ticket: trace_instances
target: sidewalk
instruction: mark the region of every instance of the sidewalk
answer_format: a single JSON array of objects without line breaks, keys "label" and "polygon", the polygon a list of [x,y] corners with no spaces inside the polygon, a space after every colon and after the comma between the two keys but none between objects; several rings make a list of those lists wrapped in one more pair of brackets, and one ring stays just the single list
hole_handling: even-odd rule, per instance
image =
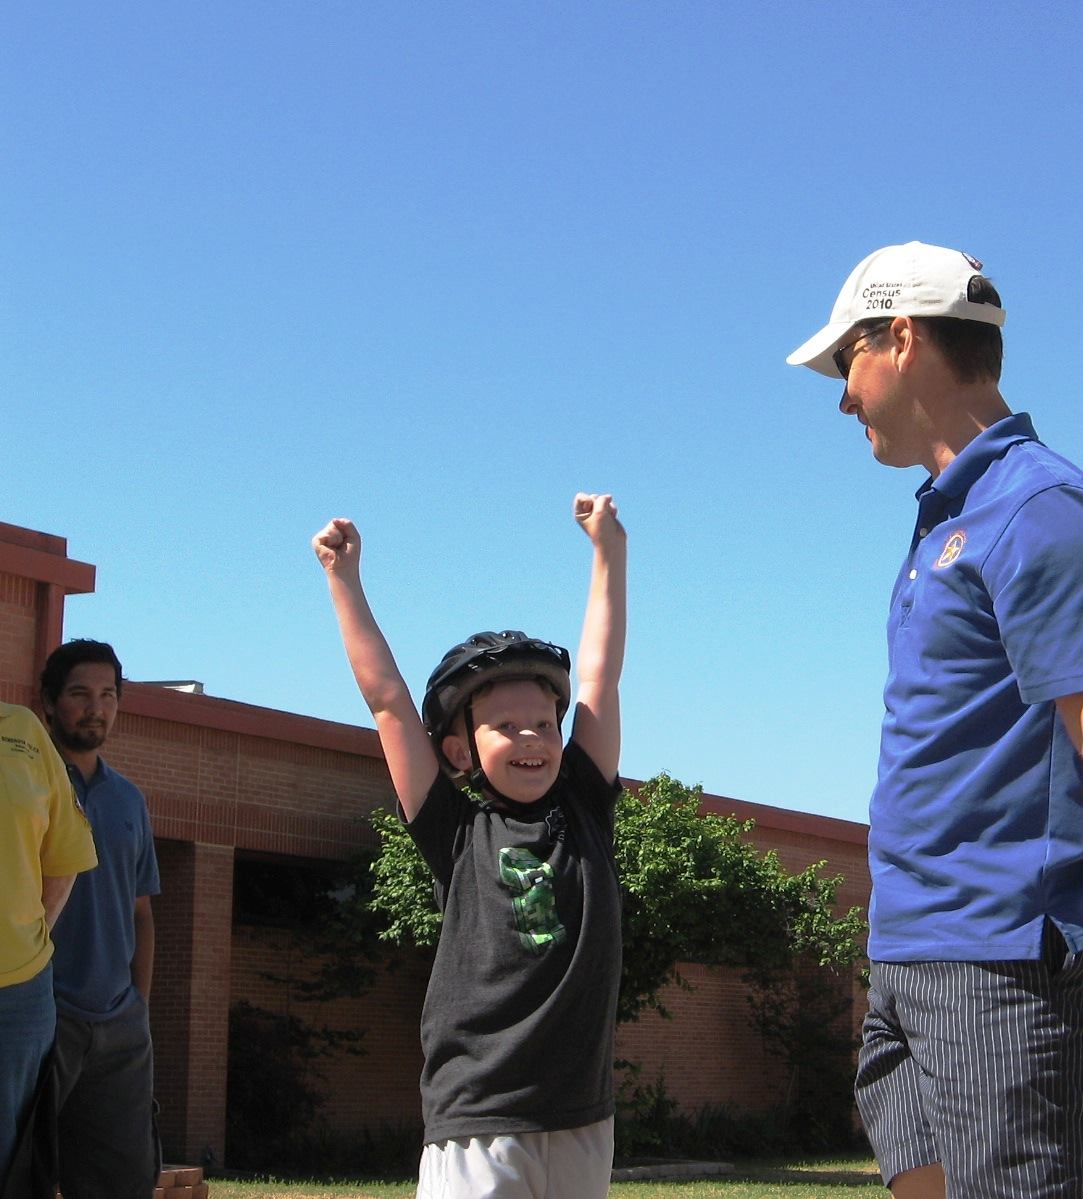
[{"label": "sidewalk", "polygon": [[613,1183],[646,1180],[661,1181],[702,1179],[731,1174],[735,1171],[731,1163],[712,1161],[664,1161],[655,1163],[618,1168],[612,1171],[611,1179]]}]

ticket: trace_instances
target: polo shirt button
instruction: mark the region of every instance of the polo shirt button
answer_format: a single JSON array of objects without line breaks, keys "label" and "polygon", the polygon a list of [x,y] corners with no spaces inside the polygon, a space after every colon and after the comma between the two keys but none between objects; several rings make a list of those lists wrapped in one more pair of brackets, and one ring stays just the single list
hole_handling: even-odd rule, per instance
[{"label": "polo shirt button", "polygon": [[923,527],[919,529],[919,536],[924,537],[928,534],[929,530]]},{"label": "polo shirt button", "polygon": [[912,580],[916,579],[918,575],[918,571],[916,569],[912,569],[909,573],[909,579]]}]

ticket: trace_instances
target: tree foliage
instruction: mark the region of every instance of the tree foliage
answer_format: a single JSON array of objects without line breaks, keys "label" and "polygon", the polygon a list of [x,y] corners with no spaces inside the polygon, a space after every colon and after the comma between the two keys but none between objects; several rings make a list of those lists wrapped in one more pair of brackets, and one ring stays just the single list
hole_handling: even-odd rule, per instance
[{"label": "tree foliage", "polygon": [[378,808],[371,813],[370,819],[380,839],[381,850],[372,867],[373,885],[371,908],[386,922],[379,935],[382,940],[398,946],[409,945],[425,948],[433,946],[438,940],[442,919],[436,904],[432,877],[428,867],[403,824],[394,813]]},{"label": "tree foliage", "polygon": [[[677,963],[689,961],[742,968],[751,982],[770,991],[775,980],[790,974],[799,958],[825,967],[848,968],[860,954],[857,940],[864,926],[857,908],[839,916],[833,910],[841,878],[822,876],[823,862],[790,875],[773,851],[761,852],[747,839],[754,823],[700,812],[701,788],[690,788],[662,773],[643,786],[637,795],[625,791],[617,808],[615,855],[622,886],[624,961],[618,1015],[620,1022],[635,1019],[644,1009],[663,1009],[659,994],[668,983],[681,983]],[[383,848],[373,867],[374,885],[371,906],[387,921],[380,937],[397,945],[433,946],[441,927],[429,871],[401,822],[392,814],[379,810],[372,818]]]},{"label": "tree foliage", "polygon": [[857,908],[839,917],[833,912],[841,876],[823,877],[823,861],[790,875],[773,851],[760,852],[748,838],[755,822],[701,813],[702,788],[686,786],[663,772],[644,785],[637,796],[625,791],[618,808],[614,851],[623,888],[624,969],[618,1019],[633,1019],[647,1008],[663,1009],[659,996],[666,983],[681,983],[677,963],[684,961],[741,968],[752,981],[768,985],[777,974],[791,971],[797,958],[810,958],[823,967],[849,967],[860,954],[857,939],[864,927]]}]

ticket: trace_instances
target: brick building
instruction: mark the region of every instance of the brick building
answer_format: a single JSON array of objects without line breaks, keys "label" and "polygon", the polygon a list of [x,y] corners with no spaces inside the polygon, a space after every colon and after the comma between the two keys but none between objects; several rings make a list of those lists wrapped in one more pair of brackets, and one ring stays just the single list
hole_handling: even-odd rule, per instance
[{"label": "brick building", "polygon": [[[288,925],[249,921],[234,905],[235,881],[251,863],[311,868],[341,860],[374,841],[364,813],[392,801],[390,783],[374,731],[147,684],[128,684],[108,751],[109,761],[141,787],[148,798],[161,867],[162,893],[154,902],[158,954],[151,1011],[162,1131],[167,1158],[201,1161],[210,1150],[219,1163],[228,1159],[226,1061],[230,1005],[240,1000],[338,1027],[365,1029],[365,1055],[328,1062],[324,1116],[330,1126],[342,1130],[409,1124],[418,1119],[419,1021],[428,964],[419,956],[405,955],[398,969],[384,973],[364,998],[301,1006],[290,982],[310,974],[303,934]],[[691,964],[683,971],[695,990],[674,992],[666,999],[673,1021],[650,1015],[619,1031],[618,1055],[641,1062],[647,1079],[664,1069],[667,1089],[685,1108],[729,1101],[749,1108],[772,1103],[783,1083],[779,1067],[748,1030],[743,992],[735,975]],[[0,523],[0,699],[36,707],[36,679],[46,654],[62,640],[65,598],[94,591],[94,567],[68,558],[64,539]],[[794,871],[822,858],[846,878],[839,902],[866,907],[869,892],[864,825],[709,796],[706,808],[758,822],[753,839]]]}]

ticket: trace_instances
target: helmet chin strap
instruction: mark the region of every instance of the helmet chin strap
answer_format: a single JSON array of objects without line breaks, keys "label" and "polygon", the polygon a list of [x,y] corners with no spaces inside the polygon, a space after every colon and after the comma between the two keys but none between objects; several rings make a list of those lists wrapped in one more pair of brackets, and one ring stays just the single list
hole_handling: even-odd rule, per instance
[{"label": "helmet chin strap", "polygon": [[464,721],[471,761],[471,769],[468,774],[469,785],[473,790],[494,798],[500,807],[506,807],[514,802],[497,790],[488,779],[481,765],[476,741],[472,702],[468,702],[463,710]]},{"label": "helmet chin strap", "polygon": [[[486,775],[481,765],[476,740],[472,707],[472,703],[467,703],[463,710],[464,722],[471,761],[471,769],[468,774],[469,786],[474,790],[492,799],[500,810],[514,810],[518,803],[496,789]],[[545,800],[550,792],[540,798]]]}]

